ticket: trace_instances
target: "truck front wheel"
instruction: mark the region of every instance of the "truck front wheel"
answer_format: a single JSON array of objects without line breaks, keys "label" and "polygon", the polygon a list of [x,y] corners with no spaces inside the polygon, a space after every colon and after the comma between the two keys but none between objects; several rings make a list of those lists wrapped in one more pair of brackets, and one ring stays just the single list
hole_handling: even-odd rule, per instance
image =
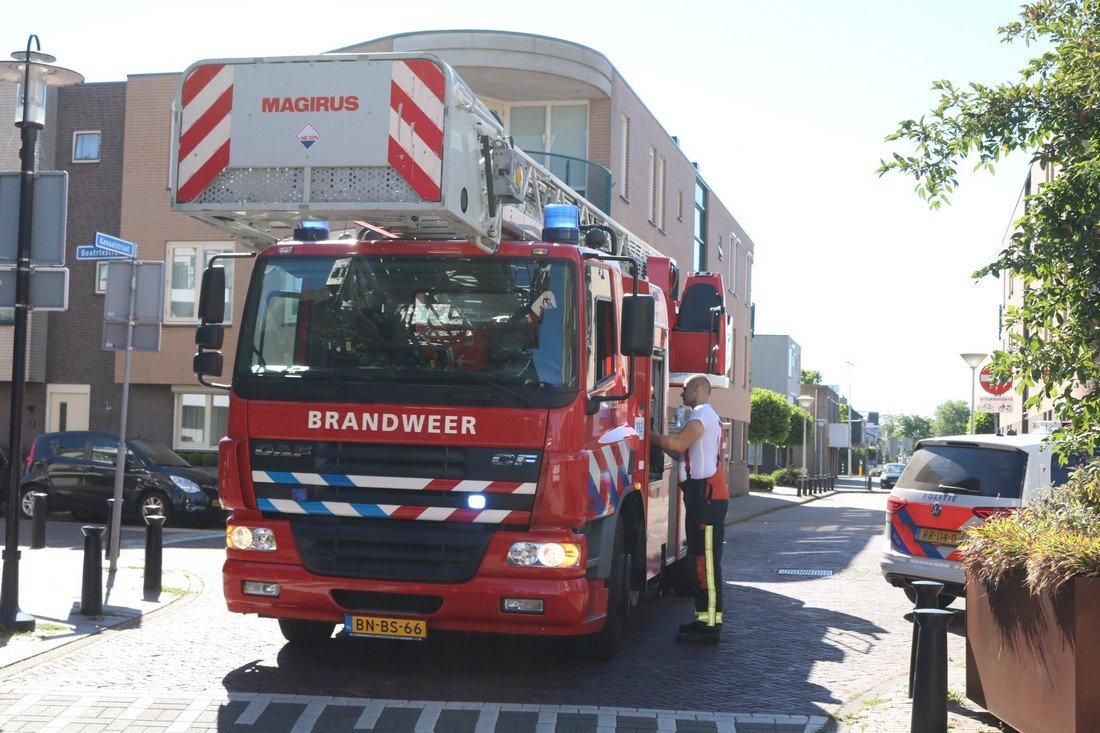
[{"label": "truck front wheel", "polygon": [[577,656],[582,659],[598,661],[612,661],[621,645],[624,620],[629,613],[631,599],[636,603],[637,596],[631,593],[632,556],[624,552],[624,522],[621,517],[616,526],[611,572],[606,582],[608,589],[608,608],[604,627],[598,632],[577,638],[575,647]]},{"label": "truck front wheel", "polygon": [[329,640],[336,625],[330,622],[293,619],[279,619],[278,623],[282,634],[287,641],[292,644],[311,644],[320,643]]}]

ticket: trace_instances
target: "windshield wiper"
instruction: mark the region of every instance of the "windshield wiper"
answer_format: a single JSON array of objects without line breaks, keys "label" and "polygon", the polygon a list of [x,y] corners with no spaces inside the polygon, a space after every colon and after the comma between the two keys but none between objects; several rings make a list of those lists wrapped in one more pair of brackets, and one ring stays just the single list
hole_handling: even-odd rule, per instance
[{"label": "windshield wiper", "polygon": [[950,484],[944,484],[942,483],[938,485],[937,489],[942,492],[960,492],[977,494],[980,490],[977,488],[973,488]]},{"label": "windshield wiper", "polygon": [[529,407],[535,407],[535,402],[527,396],[500,383],[478,372],[450,372],[454,375],[460,375],[491,387],[500,392],[515,398]]}]

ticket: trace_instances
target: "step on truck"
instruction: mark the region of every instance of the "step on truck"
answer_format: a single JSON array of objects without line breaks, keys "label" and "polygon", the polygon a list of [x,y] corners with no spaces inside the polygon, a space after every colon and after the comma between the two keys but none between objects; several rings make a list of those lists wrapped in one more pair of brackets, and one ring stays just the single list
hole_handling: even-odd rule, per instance
[{"label": "step on truck", "polygon": [[[582,656],[609,659],[620,645],[623,624],[640,598],[685,582],[683,518],[671,460],[649,446],[649,430],[666,432],[676,411],[668,392],[685,371],[706,372],[715,386],[728,387],[729,329],[719,275],[687,275],[682,303],[676,263],[633,235],[513,145],[500,123],[446,63],[428,53],[213,60],[197,62],[184,73],[175,107],[172,164],[172,209],[216,227],[237,241],[236,252],[212,258],[202,276],[194,369],[202,384],[231,392],[226,431],[219,445],[220,494],[229,518],[223,581],[228,610],[275,618],[290,643],[319,642],[341,627],[347,635],[419,640],[439,630],[573,637]],[[254,259],[243,311],[226,324],[227,279],[240,258]],[[222,378],[227,327],[237,338],[227,383]]]}]

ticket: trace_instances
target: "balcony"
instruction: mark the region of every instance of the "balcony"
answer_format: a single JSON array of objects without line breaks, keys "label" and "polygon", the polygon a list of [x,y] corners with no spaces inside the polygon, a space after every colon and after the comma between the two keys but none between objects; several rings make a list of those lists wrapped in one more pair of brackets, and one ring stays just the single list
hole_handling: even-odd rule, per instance
[{"label": "balcony", "polygon": [[525,150],[524,152],[549,170],[554,175],[579,193],[607,215],[612,217],[611,206],[612,175],[610,171],[602,165],[588,160],[561,154]]}]

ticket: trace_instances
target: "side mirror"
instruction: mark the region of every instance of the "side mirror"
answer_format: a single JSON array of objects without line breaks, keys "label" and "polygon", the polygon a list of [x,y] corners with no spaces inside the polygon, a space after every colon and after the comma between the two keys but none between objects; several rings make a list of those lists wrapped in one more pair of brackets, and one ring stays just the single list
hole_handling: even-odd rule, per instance
[{"label": "side mirror", "polygon": [[648,357],[652,355],[654,340],[655,308],[655,298],[650,295],[630,295],[623,298],[621,323],[621,346],[620,350],[623,355]]},{"label": "side mirror", "polygon": [[198,326],[196,330],[195,342],[201,349],[218,350],[222,349],[224,337],[224,329],[222,325],[210,323]]},{"label": "side mirror", "polygon": [[193,370],[196,375],[203,376],[212,376],[216,377],[221,376],[223,369],[223,357],[221,353],[217,351],[206,351],[195,354],[193,361]]},{"label": "side mirror", "polygon": [[225,319],[225,300],[226,294],[225,271],[223,267],[212,266],[206,268],[203,273],[198,308],[199,318],[203,324],[221,324]]}]

